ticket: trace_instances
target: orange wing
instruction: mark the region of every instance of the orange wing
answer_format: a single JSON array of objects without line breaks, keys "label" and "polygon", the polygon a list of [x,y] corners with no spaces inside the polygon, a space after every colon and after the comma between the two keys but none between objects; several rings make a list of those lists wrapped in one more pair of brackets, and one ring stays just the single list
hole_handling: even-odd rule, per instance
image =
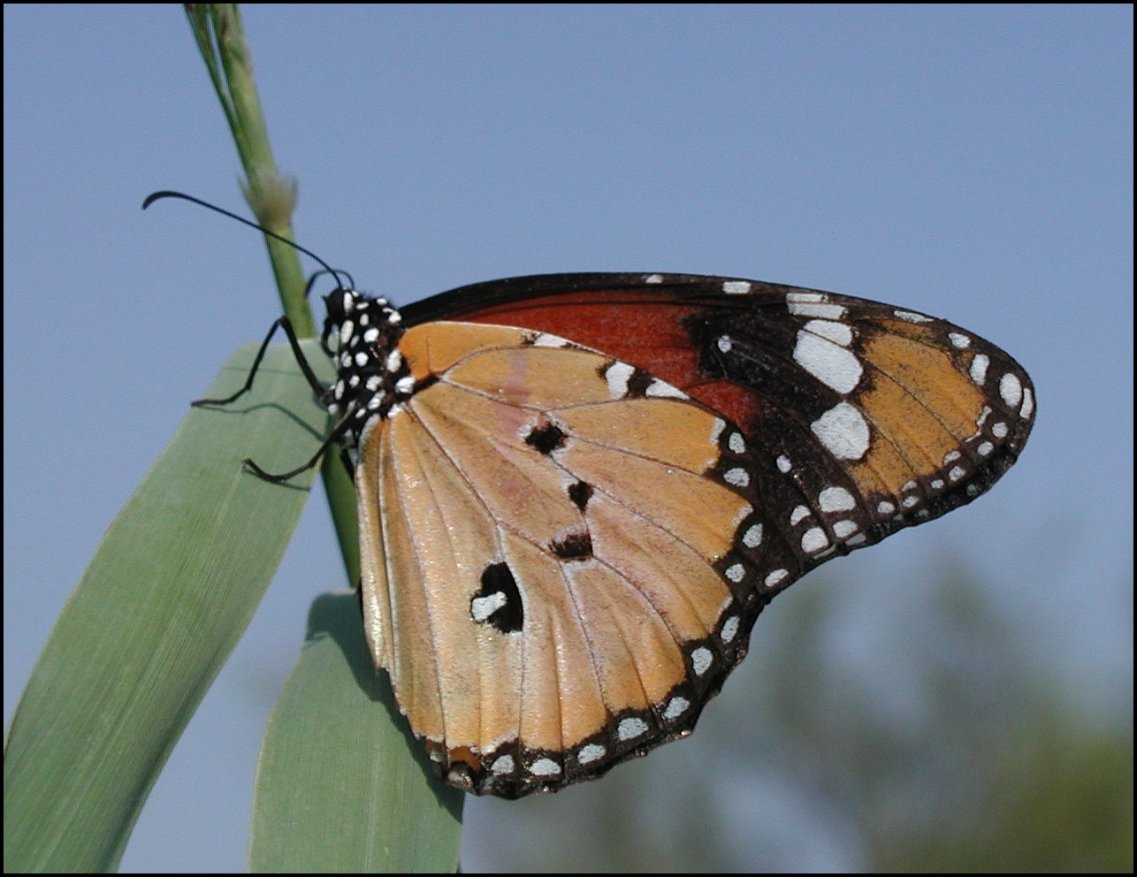
[{"label": "orange wing", "polygon": [[948,512],[982,494],[1013,464],[1029,436],[1035,413],[1034,389],[1025,371],[1000,348],[950,323],[893,306],[831,293],[730,278],[600,274],[516,278],[455,290],[398,312],[384,300],[343,288],[329,294],[323,344],[338,357],[338,381],[321,396],[341,419],[330,438],[356,450],[366,628],[377,665],[389,671],[400,706],[446,781],[468,791],[514,797],[600,775],[622,759],[689,732],[706,702],[745,653],[754,619],[775,594],[824,561]]},{"label": "orange wing", "polygon": [[1036,415],[1034,388],[1026,371],[999,347],[952,323],[891,305],[823,291],[734,278],[667,274],[569,274],[509,278],[456,289],[408,306],[401,312],[410,325],[440,318],[504,324],[559,335],[612,356],[679,388],[738,426],[751,447],[760,503],[775,525],[766,542],[785,543],[783,587],[833,554],[873,544],[897,530],[936,518],[982,495],[1012,466],[1028,439]]},{"label": "orange wing", "polygon": [[762,583],[778,572],[776,556],[758,551],[765,522],[756,506],[750,455],[738,427],[673,387],[600,353],[526,329],[437,321],[409,329],[398,347],[420,389],[363,433],[356,475],[364,566],[363,597],[367,634],[377,664],[388,670],[401,708],[448,782],[474,792],[513,797],[603,773],[617,761],[691,731],[702,706],[744,654],[749,631],[765,601]]}]

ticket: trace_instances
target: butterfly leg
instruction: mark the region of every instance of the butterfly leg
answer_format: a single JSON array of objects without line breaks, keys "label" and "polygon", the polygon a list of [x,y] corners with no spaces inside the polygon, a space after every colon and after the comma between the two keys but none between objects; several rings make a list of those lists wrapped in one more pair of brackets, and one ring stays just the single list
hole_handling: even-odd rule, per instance
[{"label": "butterfly leg", "polygon": [[191,402],[191,406],[198,407],[208,405],[225,405],[230,404],[250,390],[268,346],[278,328],[283,329],[291,347],[297,362],[314,392],[322,397],[326,390],[313,371],[302,351],[290,321],[287,317],[282,316],[272,324],[257,354],[244,386],[231,396],[221,399],[201,399]]}]

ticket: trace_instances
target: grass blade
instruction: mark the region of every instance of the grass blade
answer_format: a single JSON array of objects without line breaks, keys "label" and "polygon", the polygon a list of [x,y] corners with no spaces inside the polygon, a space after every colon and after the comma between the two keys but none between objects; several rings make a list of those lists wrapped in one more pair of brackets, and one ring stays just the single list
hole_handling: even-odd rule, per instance
[{"label": "grass blade", "polygon": [[274,710],[261,752],[255,795],[250,870],[260,872],[455,872],[458,861],[463,794],[435,779],[421,745],[411,737],[404,719],[397,712],[387,676],[376,671],[365,643],[358,595],[350,593],[323,596],[313,604],[305,648]]},{"label": "grass blade", "polygon": [[[297,369],[287,345],[271,347],[252,391],[226,410],[191,409],[166,450],[115,519],[55,625],[14,716],[5,749],[4,864],[6,871],[95,871],[113,869],[158,772],[207,689],[245,629],[282,556],[308,494],[310,472],[286,485],[269,484],[242,471],[241,459],[249,455],[271,472],[290,468],[314,447],[326,429],[326,415]],[[207,397],[226,396],[242,384],[256,348],[241,349],[223,369]],[[331,367],[314,342],[304,344],[322,373]]]}]

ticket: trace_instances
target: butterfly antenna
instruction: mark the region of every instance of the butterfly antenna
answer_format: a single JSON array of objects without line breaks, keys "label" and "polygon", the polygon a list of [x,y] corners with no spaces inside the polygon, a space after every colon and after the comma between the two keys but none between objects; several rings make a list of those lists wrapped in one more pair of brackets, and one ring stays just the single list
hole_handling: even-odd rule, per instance
[{"label": "butterfly antenna", "polygon": [[339,269],[322,269],[315,272],[309,277],[305,290],[305,298],[309,297],[310,293],[316,282],[323,274],[331,274],[335,279],[337,284],[344,288],[340,282],[340,275],[343,275],[347,280],[349,284],[348,289],[356,289],[354,279],[350,273],[345,270]]},{"label": "butterfly antenna", "polygon": [[[327,273],[335,277],[338,285],[341,273],[346,276],[352,288],[354,284],[350,274],[333,269],[316,254],[291,240],[237,214],[195,197],[181,192],[169,190],[161,190],[153,193],[146,197],[142,205],[142,209],[146,209],[156,201],[169,198],[181,199],[204,207],[238,221],[290,246],[313,259],[322,266],[324,272],[317,272],[316,277],[321,273]],[[305,295],[311,290],[312,284],[310,280]]]}]

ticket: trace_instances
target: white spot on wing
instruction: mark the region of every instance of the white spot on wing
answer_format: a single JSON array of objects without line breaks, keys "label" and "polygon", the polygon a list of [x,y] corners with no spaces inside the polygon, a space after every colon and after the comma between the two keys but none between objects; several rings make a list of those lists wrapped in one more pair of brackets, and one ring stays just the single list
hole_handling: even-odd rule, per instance
[{"label": "white spot on wing", "polygon": [[972,361],[969,372],[971,378],[976,385],[982,386],[985,382],[989,363],[989,358],[984,354],[977,354]]},{"label": "white spot on wing", "polygon": [[846,347],[852,342],[853,336],[852,328],[848,324],[829,320],[815,319],[805,324],[802,330],[823,337],[839,345]]},{"label": "white spot on wing", "polygon": [[692,651],[691,658],[694,671],[697,676],[702,676],[711,665],[713,658],[712,654],[706,647],[699,647]]},{"label": "white spot on wing", "polygon": [[789,575],[788,571],[784,569],[776,569],[769,573],[764,580],[764,585],[767,587],[774,587],[786,579]]},{"label": "white spot on wing", "polygon": [[617,736],[622,741],[631,740],[641,736],[648,731],[648,724],[641,719],[633,717],[622,719],[617,727]]},{"label": "white spot on wing", "polygon": [[554,334],[541,332],[537,334],[533,339],[533,346],[537,347],[558,348],[569,346],[569,342],[565,339]]},{"label": "white spot on wing", "polygon": [[723,292],[727,294],[746,294],[750,292],[752,288],[752,284],[748,281],[725,281],[722,286]]},{"label": "white spot on wing", "polygon": [[485,597],[474,598],[471,602],[471,615],[474,621],[479,622],[483,622],[496,611],[506,605],[507,599],[505,594],[501,592],[497,592]]},{"label": "white spot on wing", "polygon": [[819,494],[819,504],[822,511],[827,512],[850,510],[855,507],[855,500],[849,491],[842,487],[829,487],[822,490]]},{"label": "white spot on wing", "polygon": [[848,403],[842,402],[827,411],[811,424],[811,429],[828,451],[840,460],[855,460],[863,458],[868,451],[870,438],[869,427],[860,411]]},{"label": "white spot on wing", "polygon": [[579,751],[577,759],[579,764],[587,764],[602,758],[606,752],[606,748],[597,744],[587,744]]},{"label": "white spot on wing", "polygon": [[813,292],[791,292],[786,295],[787,310],[793,315],[807,317],[818,317],[823,319],[838,320],[844,317],[846,312],[845,307],[828,303],[829,299],[824,294]]},{"label": "white spot on wing", "polygon": [[739,468],[733,468],[723,473],[723,480],[733,486],[743,488],[748,486],[750,482],[749,474],[745,469]]},{"label": "white spot on wing", "polygon": [[561,766],[549,758],[541,758],[534,762],[530,769],[535,776],[554,776],[561,774]]},{"label": "white spot on wing", "polygon": [[822,549],[829,545],[829,541],[826,535],[822,529],[817,526],[806,531],[801,538],[801,546],[803,550],[808,553],[813,553]]},{"label": "white spot on wing", "polygon": [[863,368],[859,360],[852,352],[824,338],[803,330],[798,332],[793,354],[793,359],[807,371],[827,386],[840,393],[846,394],[854,390],[863,375]]},{"label": "white spot on wing", "polygon": [[1008,372],[1001,377],[1000,382],[1000,395],[1009,408],[1014,408],[1018,406],[1022,399],[1022,385],[1017,375]]},{"label": "white spot on wing", "polygon": [[609,389],[610,397],[614,399],[622,398],[627,395],[629,381],[634,371],[633,367],[625,363],[616,362],[606,370],[605,376]]},{"label": "white spot on wing", "polygon": [[645,392],[645,396],[658,397],[669,397],[683,399],[689,398],[684,392],[670,384],[655,378],[648,386]]}]

